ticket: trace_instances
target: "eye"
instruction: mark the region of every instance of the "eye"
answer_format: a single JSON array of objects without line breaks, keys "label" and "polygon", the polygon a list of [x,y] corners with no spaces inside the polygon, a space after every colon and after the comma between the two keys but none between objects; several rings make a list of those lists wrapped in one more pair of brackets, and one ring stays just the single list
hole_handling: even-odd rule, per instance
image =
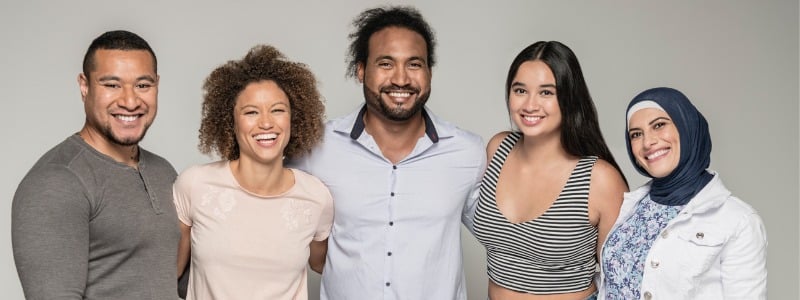
[{"label": "eye", "polygon": [[259,113],[255,110],[248,110],[243,112],[244,115],[256,115]]},{"label": "eye", "polygon": [[551,90],[541,90],[539,94],[543,96],[549,96],[556,95],[554,94],[556,93]]},{"label": "eye", "polygon": [[522,88],[516,88],[512,89],[512,91],[514,94],[518,94],[521,95],[526,94],[529,92],[526,89]]},{"label": "eye", "polygon": [[118,84],[114,83],[104,83],[101,85],[107,88],[111,88],[113,89],[122,87]]},{"label": "eye", "polygon": [[139,89],[147,89],[153,86],[149,83],[140,83],[135,86],[135,87]]},{"label": "eye", "polygon": [[658,122],[653,125],[653,126],[654,129],[658,129],[664,127],[666,124],[666,122]]},{"label": "eye", "polygon": [[273,113],[284,113],[288,111],[284,108],[275,108],[270,111]]},{"label": "eye", "polygon": [[638,131],[634,131],[629,133],[629,138],[632,140],[642,136],[642,133]]},{"label": "eye", "polygon": [[419,62],[412,62],[409,64],[409,68],[414,69],[421,69],[423,66],[423,64]]},{"label": "eye", "polygon": [[392,67],[392,64],[389,62],[384,62],[386,61],[377,63],[378,67],[384,69],[388,69]]}]

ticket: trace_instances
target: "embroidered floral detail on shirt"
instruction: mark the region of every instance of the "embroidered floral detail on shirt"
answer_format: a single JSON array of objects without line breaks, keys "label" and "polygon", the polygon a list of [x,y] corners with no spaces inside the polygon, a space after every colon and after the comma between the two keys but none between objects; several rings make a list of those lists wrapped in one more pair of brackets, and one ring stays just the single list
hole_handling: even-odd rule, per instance
[{"label": "embroidered floral detail on shirt", "polygon": [[310,224],[311,222],[312,210],[310,205],[302,203],[293,199],[285,203],[280,212],[283,218],[288,229],[292,230],[297,229],[303,224]]},{"label": "embroidered floral detail on shirt", "polygon": [[236,205],[237,201],[233,193],[227,189],[221,189],[214,187],[208,187],[206,194],[205,192],[201,198],[200,206],[216,205],[212,207],[212,212],[215,217],[223,220],[227,219],[227,215],[231,212]]}]

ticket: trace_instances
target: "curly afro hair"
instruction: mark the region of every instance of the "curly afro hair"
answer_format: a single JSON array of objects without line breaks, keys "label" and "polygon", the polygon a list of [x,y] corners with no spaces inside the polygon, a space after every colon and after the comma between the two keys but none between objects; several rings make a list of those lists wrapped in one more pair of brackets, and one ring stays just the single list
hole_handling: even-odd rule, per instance
[{"label": "curly afro hair", "polygon": [[357,16],[352,23],[355,30],[348,35],[351,43],[348,49],[346,61],[348,65],[346,77],[357,78],[358,66],[366,62],[369,54],[369,40],[373,34],[389,27],[398,27],[407,29],[415,32],[422,36],[426,43],[426,47],[428,55],[427,59],[427,63],[430,69],[435,65],[435,56],[436,40],[434,32],[417,9],[410,6],[387,6],[369,9],[364,11]]},{"label": "curly afro hair", "polygon": [[321,139],[323,130],[324,108],[323,100],[317,89],[315,76],[305,64],[288,61],[280,51],[270,45],[257,45],[251,49],[243,59],[229,61],[214,70],[206,80],[203,87],[204,93],[201,126],[199,130],[199,150],[206,155],[216,154],[227,160],[235,160],[239,158],[239,146],[236,140],[234,129],[234,108],[238,96],[249,84],[264,81],[274,81],[289,97],[291,112],[291,137],[284,151],[285,159],[293,159],[308,153]]}]

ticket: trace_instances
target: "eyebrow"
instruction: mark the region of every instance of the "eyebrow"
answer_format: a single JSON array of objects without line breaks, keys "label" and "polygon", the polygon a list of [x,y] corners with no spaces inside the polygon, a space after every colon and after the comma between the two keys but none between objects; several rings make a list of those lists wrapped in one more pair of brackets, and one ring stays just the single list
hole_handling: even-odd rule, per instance
[{"label": "eyebrow", "polygon": [[669,118],[665,117],[658,117],[648,123],[648,125],[651,125],[656,122],[663,119],[663,120],[670,121],[672,121]]},{"label": "eyebrow", "polygon": [[[670,120],[668,117],[657,117],[649,122],[648,125],[651,125],[662,119],[671,122],[671,118]],[[630,132],[636,130],[642,130],[637,127],[631,127],[633,128],[629,128],[628,132]]]},{"label": "eyebrow", "polygon": [[[111,75],[107,75],[105,76],[100,77],[96,80],[99,82],[108,81],[121,81],[121,78],[117,76]],[[136,81],[146,80],[147,81],[155,83],[155,78],[149,75],[143,75],[137,78],[136,77]]]},{"label": "eyebrow", "polygon": [[[516,81],[511,84],[511,86],[512,88],[521,86],[522,87],[526,87],[526,85],[525,84],[521,82]],[[540,88],[556,88],[555,84],[542,84],[544,85],[539,85]]]},{"label": "eyebrow", "polygon": [[[384,56],[380,56],[376,57],[374,61],[377,62],[381,60],[386,59],[394,61],[396,60],[395,57],[394,57],[390,55],[382,55]],[[413,61],[418,60],[416,61],[421,61],[427,64],[427,62],[424,57],[417,56],[413,56],[409,58],[408,57],[408,61]]]}]

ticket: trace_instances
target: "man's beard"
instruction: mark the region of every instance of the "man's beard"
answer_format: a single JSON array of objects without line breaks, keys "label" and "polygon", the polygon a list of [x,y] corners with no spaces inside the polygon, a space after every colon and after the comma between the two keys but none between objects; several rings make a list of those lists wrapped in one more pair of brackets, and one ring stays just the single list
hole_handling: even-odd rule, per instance
[{"label": "man's beard", "polygon": [[415,115],[422,110],[430,95],[430,91],[424,94],[420,93],[419,89],[408,86],[404,87],[395,86],[383,87],[381,88],[381,92],[397,91],[413,91],[413,93],[417,95],[417,99],[410,109],[403,109],[401,106],[391,107],[381,98],[381,93],[376,93],[372,91],[365,85],[363,85],[363,91],[366,102],[368,106],[377,111],[386,118],[392,121],[400,122],[409,120]]},{"label": "man's beard", "polygon": [[100,131],[111,143],[116,144],[122,146],[133,146],[138,144],[142,140],[146,133],[149,128],[149,124],[144,127],[142,134],[138,136],[122,139],[116,136],[113,132],[110,125],[102,126]]}]

